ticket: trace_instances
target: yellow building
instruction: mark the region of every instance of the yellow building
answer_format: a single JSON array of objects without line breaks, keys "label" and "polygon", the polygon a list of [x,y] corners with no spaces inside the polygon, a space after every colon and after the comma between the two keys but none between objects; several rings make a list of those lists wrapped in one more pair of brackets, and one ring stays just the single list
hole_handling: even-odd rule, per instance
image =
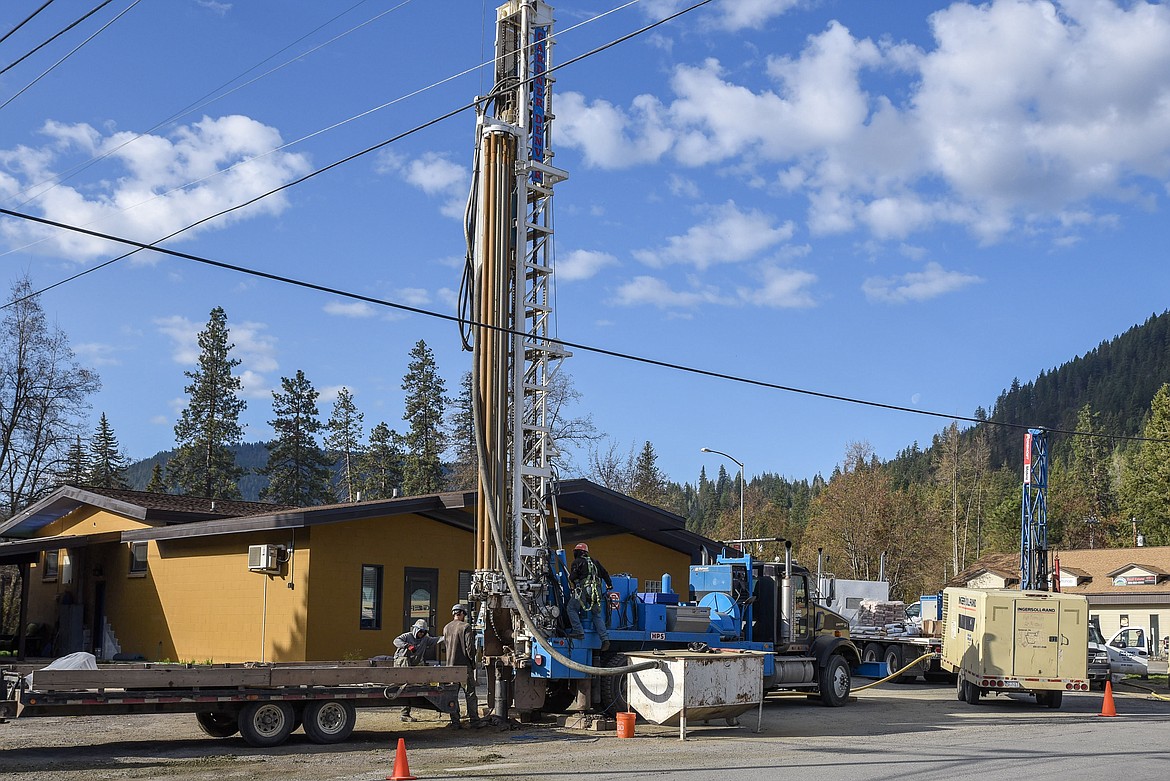
[{"label": "yellow building", "polygon": [[[0,564],[19,564],[22,569],[21,625],[26,656],[57,656],[84,649],[101,658],[136,658],[192,662],[303,661],[364,658],[393,652],[392,640],[419,617],[438,627],[447,621],[450,604],[467,599],[474,562],[474,491],[302,508],[115,490],[65,486],[0,526]],[[643,587],[669,573],[675,583],[686,583],[689,565],[717,549],[715,542],[686,531],[681,518],[582,479],[561,482],[558,493],[562,541],[566,549],[583,540],[610,572],[634,574]]]}]

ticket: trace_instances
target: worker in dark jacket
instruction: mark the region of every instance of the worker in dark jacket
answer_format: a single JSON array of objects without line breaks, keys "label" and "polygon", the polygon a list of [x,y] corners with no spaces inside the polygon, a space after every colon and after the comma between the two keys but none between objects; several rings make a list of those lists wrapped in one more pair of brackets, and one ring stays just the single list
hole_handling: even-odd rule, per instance
[{"label": "worker in dark jacket", "polygon": [[[469,720],[474,721],[478,716],[476,651],[478,643],[476,631],[468,621],[466,608],[461,604],[455,604],[452,608],[452,619],[443,629],[441,643],[445,652],[446,664],[450,666],[461,666],[466,668],[466,678],[461,687],[464,693]],[[455,701],[455,710],[452,715],[452,724],[459,726],[458,700]]]},{"label": "worker in dark jacket", "polygon": [[609,649],[608,633],[605,620],[606,598],[608,590],[612,589],[612,582],[609,574],[600,562],[590,557],[587,543],[578,543],[574,550],[574,558],[569,567],[570,598],[567,607],[568,616],[571,627],[570,637],[574,639],[584,639],[584,633],[580,615],[582,611],[590,613],[593,626],[602,642],[601,651]]},{"label": "worker in dark jacket", "polygon": [[[439,638],[429,637],[429,625],[425,619],[418,619],[408,631],[395,638],[393,642],[395,649],[394,659],[396,667],[411,667],[423,664],[429,650],[439,643]],[[411,707],[408,703],[402,710],[400,718],[404,721],[413,721],[411,714]]]}]

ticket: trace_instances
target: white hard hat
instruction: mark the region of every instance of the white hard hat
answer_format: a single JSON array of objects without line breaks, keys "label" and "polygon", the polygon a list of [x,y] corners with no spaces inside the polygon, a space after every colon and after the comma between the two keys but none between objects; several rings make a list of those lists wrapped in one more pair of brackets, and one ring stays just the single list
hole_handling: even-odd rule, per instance
[{"label": "white hard hat", "polygon": [[413,624],[412,628],[412,632],[416,634],[421,631],[425,632],[429,632],[429,625],[427,621],[423,619],[419,619]]}]

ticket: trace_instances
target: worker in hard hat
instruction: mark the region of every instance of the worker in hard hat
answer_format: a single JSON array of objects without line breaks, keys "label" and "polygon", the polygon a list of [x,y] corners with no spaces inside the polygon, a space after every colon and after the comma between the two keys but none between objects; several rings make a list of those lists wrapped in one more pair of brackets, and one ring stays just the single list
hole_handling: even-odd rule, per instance
[{"label": "worker in hard hat", "polygon": [[[429,650],[438,644],[439,639],[429,636],[429,623],[423,619],[419,619],[412,625],[410,629],[394,639],[393,643],[395,647],[394,661],[396,667],[409,667],[421,665],[424,661]],[[411,714],[411,707],[408,703],[401,712],[401,720],[406,721],[413,721]]]},{"label": "worker in hard hat", "polygon": [[[463,604],[457,603],[451,608],[452,620],[444,626],[440,642],[445,652],[446,665],[451,666],[461,666],[466,668],[466,677],[461,687],[464,693],[469,721],[474,721],[478,716],[476,651],[478,643],[476,631],[467,619],[467,610]],[[460,726],[457,694],[452,717],[452,724],[456,727]]]},{"label": "worker in hard hat", "polygon": [[569,637],[576,639],[584,639],[584,633],[580,615],[584,611],[590,614],[594,629],[602,642],[601,651],[608,650],[609,644],[605,618],[606,599],[608,591],[612,589],[612,582],[609,574],[601,563],[590,556],[588,545],[583,542],[577,544],[574,549],[574,558],[569,567],[570,598],[567,607],[568,616],[571,627]]}]

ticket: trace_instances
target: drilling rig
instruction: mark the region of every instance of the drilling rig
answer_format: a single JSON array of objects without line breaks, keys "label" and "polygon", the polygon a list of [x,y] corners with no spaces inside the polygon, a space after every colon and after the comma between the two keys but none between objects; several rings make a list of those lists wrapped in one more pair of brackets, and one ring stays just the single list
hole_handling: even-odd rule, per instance
[{"label": "drilling rig", "polygon": [[569,175],[552,164],[553,15],[543,0],[508,0],[496,10],[493,89],[478,101],[472,188],[466,212],[467,259],[461,293],[464,346],[472,351],[472,413],[478,472],[474,571],[469,598],[478,605],[476,623],[482,637],[491,721],[505,721],[514,710],[610,709],[621,699],[624,674],[660,665],[657,661],[629,664],[625,651],[725,647],[763,653],[765,686],[803,690],[834,706],[846,703],[850,688],[849,665],[859,663],[860,655],[846,635],[847,622],[815,602],[812,575],[793,561],[789,542],[784,564],[759,562],[736,551],[718,555],[715,562],[692,567],[690,588],[699,604],[646,604],[632,575],[614,575],[605,618],[614,648],[608,651],[594,630],[571,642],[560,630],[569,588],[555,497],[555,457],[549,397],[553,377],[568,354],[552,333],[553,192]]}]

